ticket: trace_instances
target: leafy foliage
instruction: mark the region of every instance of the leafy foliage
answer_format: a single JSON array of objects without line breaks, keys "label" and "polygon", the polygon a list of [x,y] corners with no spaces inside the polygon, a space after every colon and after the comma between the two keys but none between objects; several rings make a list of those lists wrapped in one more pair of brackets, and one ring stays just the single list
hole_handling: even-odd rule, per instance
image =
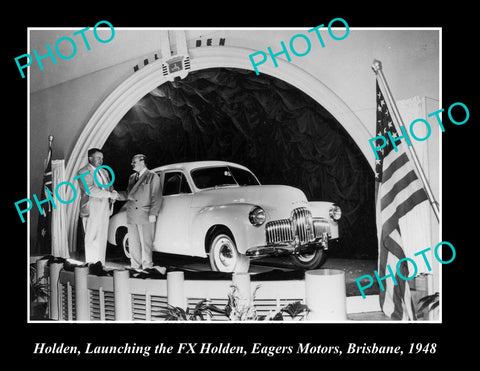
[{"label": "leafy foliage", "polygon": [[36,278],[36,265],[31,263],[30,268],[30,318],[33,319],[42,320],[46,318],[47,311],[48,305],[48,300],[42,301],[39,299],[48,299],[49,295],[48,285],[46,280],[47,276],[46,275]]},{"label": "leafy foliage", "polygon": [[166,320],[185,320],[183,321],[205,320],[212,316],[212,312],[221,314],[233,321],[263,321],[267,320],[280,321],[284,320],[284,313],[293,319],[303,314],[306,315],[309,311],[308,307],[299,301],[290,303],[279,310],[268,315],[258,315],[253,304],[257,291],[261,286],[257,286],[251,296],[250,300],[246,300],[238,295],[238,288],[232,284],[228,297],[227,303],[223,309],[211,304],[208,304],[208,300],[204,299],[197,303],[193,309],[189,308],[185,310],[179,307],[167,305],[167,310],[163,312],[166,316]]},{"label": "leafy foliage", "polygon": [[174,320],[178,321],[183,320],[192,320],[190,321],[199,320],[205,320],[211,316],[212,311],[223,313],[224,312],[212,305],[208,305],[208,300],[204,299],[197,303],[193,310],[190,308],[185,309],[167,304],[167,310],[162,312],[166,315],[166,320]]},{"label": "leafy foliage", "polygon": [[36,280],[36,267],[32,264],[30,267],[30,301],[32,302],[40,298],[44,299],[48,298],[48,286],[46,282],[47,275],[44,275]]},{"label": "leafy foliage", "polygon": [[426,296],[419,299],[418,304],[421,304],[418,310],[420,312],[428,308],[428,312],[433,310],[439,306],[439,294],[437,291],[435,294]]}]

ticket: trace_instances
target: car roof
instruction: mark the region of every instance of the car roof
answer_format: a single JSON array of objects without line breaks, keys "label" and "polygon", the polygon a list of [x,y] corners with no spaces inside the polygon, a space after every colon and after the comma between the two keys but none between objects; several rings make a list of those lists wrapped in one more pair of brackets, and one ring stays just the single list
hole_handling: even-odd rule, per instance
[{"label": "car roof", "polygon": [[212,160],[210,161],[201,161],[185,162],[170,164],[158,167],[151,170],[157,172],[163,171],[174,170],[178,170],[182,169],[188,172],[194,169],[206,167],[225,166],[233,166],[244,169],[250,171],[247,167],[233,162]]}]

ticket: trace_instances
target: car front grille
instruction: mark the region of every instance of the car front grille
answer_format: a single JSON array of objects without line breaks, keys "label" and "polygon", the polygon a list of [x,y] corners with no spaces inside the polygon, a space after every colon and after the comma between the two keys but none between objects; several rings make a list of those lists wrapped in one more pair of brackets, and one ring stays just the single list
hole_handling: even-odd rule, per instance
[{"label": "car front grille", "polygon": [[300,243],[303,244],[314,241],[316,238],[321,237],[323,233],[329,233],[329,224],[327,220],[321,219],[314,219],[309,209],[303,207],[294,209],[290,218],[271,221],[266,224],[266,236],[267,244],[269,245],[281,243],[290,243],[296,240]]},{"label": "car front grille", "polygon": [[273,244],[285,242],[290,242],[294,240],[294,234],[292,229],[292,225],[290,219],[283,219],[281,220],[272,221],[267,223],[266,228],[267,244]]},{"label": "car front grille", "polygon": [[298,237],[299,242],[303,244],[309,242],[313,241],[315,239],[313,225],[313,221],[312,216],[310,210],[303,208],[298,208],[293,210],[292,217],[292,223],[295,235]]},{"label": "car front grille", "polygon": [[314,232],[316,237],[322,236],[325,233],[330,236],[330,224],[327,219],[321,218],[314,218],[313,221]]}]

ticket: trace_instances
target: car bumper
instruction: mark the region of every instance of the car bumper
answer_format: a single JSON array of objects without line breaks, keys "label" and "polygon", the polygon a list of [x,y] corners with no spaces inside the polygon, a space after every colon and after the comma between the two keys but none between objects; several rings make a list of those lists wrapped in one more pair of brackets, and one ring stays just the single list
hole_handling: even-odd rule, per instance
[{"label": "car bumper", "polygon": [[254,247],[250,248],[245,252],[246,256],[252,259],[264,258],[269,256],[286,255],[299,254],[310,253],[316,250],[322,249],[327,251],[328,247],[328,243],[329,239],[327,234],[325,232],[321,237],[314,240],[310,242],[301,244],[295,241]]}]

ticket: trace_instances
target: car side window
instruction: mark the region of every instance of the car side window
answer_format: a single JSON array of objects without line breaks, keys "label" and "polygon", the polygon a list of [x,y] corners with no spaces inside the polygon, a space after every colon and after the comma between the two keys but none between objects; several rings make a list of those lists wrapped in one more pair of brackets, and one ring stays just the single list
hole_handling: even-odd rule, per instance
[{"label": "car side window", "polygon": [[170,172],[165,174],[163,190],[163,196],[174,195],[179,194],[192,193],[189,185],[185,176],[182,172]]}]

